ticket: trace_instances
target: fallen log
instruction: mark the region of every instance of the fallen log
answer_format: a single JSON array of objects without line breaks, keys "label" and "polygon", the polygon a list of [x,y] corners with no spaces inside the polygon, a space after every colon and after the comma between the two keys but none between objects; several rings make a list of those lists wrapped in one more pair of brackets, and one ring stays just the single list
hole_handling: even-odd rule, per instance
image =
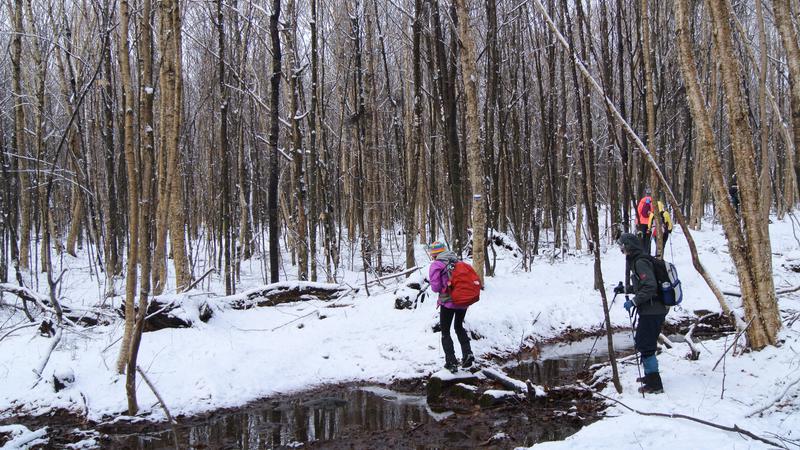
[{"label": "fallen log", "polygon": [[[114,316],[111,311],[98,308],[86,308],[62,305],[62,313],[67,323],[88,327],[98,325],[106,325],[110,324],[109,316]],[[49,296],[43,295],[26,287],[14,285],[9,283],[0,283],[0,292],[10,293],[15,295],[24,301],[29,302],[45,312],[55,315],[56,313]]]},{"label": "fallen log", "polygon": [[437,372],[432,374],[428,381],[427,388],[427,397],[428,401],[436,401],[441,397],[445,390],[459,384],[473,384],[478,382],[479,378],[477,375],[467,371],[460,371],[452,374],[449,370],[443,369]]},{"label": "fallen log", "polygon": [[[198,321],[207,322],[214,316],[214,310],[245,310],[256,307],[269,307],[291,302],[316,300],[321,301],[337,300],[352,290],[348,287],[336,284],[305,282],[280,282],[252,289],[239,294],[219,297],[207,296],[201,298],[196,294],[186,293],[154,297],[149,302],[144,325],[144,332],[160,330],[166,328],[188,328]],[[124,319],[124,308],[120,307],[116,312]]]},{"label": "fallen log", "polygon": [[243,293],[209,300],[216,306],[238,310],[244,310],[256,307],[274,306],[291,302],[316,300],[321,301],[331,301],[341,298],[347,293],[352,291],[351,287],[336,284],[309,282],[279,282],[248,290]]},{"label": "fallen log", "polygon": [[[156,297],[150,299],[146,313],[143,331],[146,332],[157,331],[166,328],[187,328],[192,326],[198,318],[201,322],[208,322],[213,316],[213,310],[208,304],[206,300],[194,300],[190,296],[182,295],[176,295],[178,296]],[[120,317],[124,319],[124,305],[120,305],[117,311]]]},{"label": "fallen log", "polygon": [[493,368],[485,368],[481,371],[486,377],[495,381],[496,381],[506,388],[519,394],[526,395],[530,398],[543,397],[547,395],[543,387],[518,380],[510,377],[501,371]]}]

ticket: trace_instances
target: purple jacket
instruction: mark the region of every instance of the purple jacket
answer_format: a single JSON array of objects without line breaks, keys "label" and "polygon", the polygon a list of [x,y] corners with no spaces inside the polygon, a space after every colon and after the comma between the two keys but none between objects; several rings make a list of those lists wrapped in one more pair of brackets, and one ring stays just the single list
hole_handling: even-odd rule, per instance
[{"label": "purple jacket", "polygon": [[447,271],[447,265],[452,262],[454,263],[458,261],[457,255],[453,252],[448,250],[439,254],[435,260],[431,263],[429,271],[429,277],[431,289],[439,295],[437,302],[437,306],[442,306],[449,309],[467,309],[467,307],[454,305],[451,300],[450,295],[447,291],[449,279]]}]

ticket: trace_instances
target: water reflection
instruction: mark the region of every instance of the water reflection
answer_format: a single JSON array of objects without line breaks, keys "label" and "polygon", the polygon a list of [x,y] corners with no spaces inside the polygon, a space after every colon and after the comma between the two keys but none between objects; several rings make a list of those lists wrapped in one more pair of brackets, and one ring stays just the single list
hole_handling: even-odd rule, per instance
[{"label": "water reflection", "polygon": [[[441,420],[453,412],[438,413],[431,410],[424,396],[409,395],[374,386],[338,391],[334,394],[314,393],[278,401],[269,401],[251,405],[238,411],[201,418],[179,429],[179,447],[195,449],[266,449],[282,447],[300,447],[308,443],[336,443],[339,439],[355,438],[382,431],[403,431]],[[567,344],[548,345],[542,348],[538,359],[508,363],[504,369],[512,377],[523,380],[529,379],[535,384],[554,386],[573,381],[575,374],[589,365],[607,361],[607,346],[605,338],[601,337],[593,348],[594,338]],[[173,438],[170,432],[131,436],[112,436],[111,448],[124,448],[142,450],[174,448]],[[531,427],[531,432],[537,434],[533,442],[564,438],[576,430],[562,428]],[[630,332],[615,334],[614,339],[616,351],[630,352],[633,346]],[[406,446],[419,447],[408,442]]]},{"label": "water reflection", "polygon": [[[591,338],[569,343],[554,344],[542,347],[539,357],[535,359],[525,359],[507,364],[504,369],[512,377],[523,380],[529,379],[534,384],[552,386],[560,385],[572,381],[577,373],[596,363],[605,363],[608,359],[608,348],[606,338],[602,335],[599,339]],[[630,332],[620,332],[613,335],[614,347],[616,354],[633,352],[633,340]]]},{"label": "water reflection", "polygon": [[[181,448],[248,449],[260,449],[280,447],[298,447],[305,443],[334,440],[355,433],[395,430],[407,430],[419,425],[442,419],[452,413],[436,413],[430,410],[424,396],[405,395],[379,387],[363,387],[340,393],[335,396],[306,399],[300,398],[284,402],[271,402],[265,405],[254,405],[244,411],[212,417],[197,425],[179,429],[179,444]],[[143,435],[112,437],[115,448],[156,449],[173,447],[173,436],[168,432]]]}]

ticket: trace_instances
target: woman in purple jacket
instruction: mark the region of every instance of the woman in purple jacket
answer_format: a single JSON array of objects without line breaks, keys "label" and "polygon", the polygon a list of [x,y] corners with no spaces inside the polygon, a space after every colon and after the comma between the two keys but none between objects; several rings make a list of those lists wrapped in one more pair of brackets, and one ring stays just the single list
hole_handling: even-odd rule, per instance
[{"label": "woman in purple jacket", "polygon": [[437,304],[440,308],[440,325],[442,337],[442,344],[445,354],[445,369],[455,373],[458,369],[458,362],[455,355],[454,346],[450,334],[450,327],[455,317],[454,329],[461,347],[462,359],[462,367],[467,368],[471,367],[475,360],[471,349],[469,337],[462,326],[468,306],[454,306],[449,293],[449,278],[448,265],[457,263],[459,257],[453,252],[448,250],[444,243],[437,241],[429,245],[429,252],[432,262],[429,271],[430,289],[439,294]]}]

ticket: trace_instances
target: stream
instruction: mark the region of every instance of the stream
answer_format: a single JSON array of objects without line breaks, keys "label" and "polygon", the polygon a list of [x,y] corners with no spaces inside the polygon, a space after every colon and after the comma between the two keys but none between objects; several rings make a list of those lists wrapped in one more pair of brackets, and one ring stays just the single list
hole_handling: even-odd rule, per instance
[{"label": "stream", "polygon": [[[532,419],[524,409],[463,411],[431,409],[423,392],[406,393],[379,386],[339,386],[255,402],[235,410],[221,411],[202,416],[181,419],[178,428],[178,447],[200,449],[344,448],[370,448],[381,447],[427,449],[489,445],[495,448],[508,448],[548,440],[560,440],[577,431],[583,425],[574,421],[541,423]],[[601,337],[588,357],[595,338],[542,346],[536,357],[524,355],[501,365],[511,377],[551,387],[574,382],[577,373],[592,364],[605,362],[607,358],[606,339]],[[174,448],[174,434],[163,424],[157,424],[154,430],[140,429],[126,434],[109,427],[99,427],[104,447],[142,450]],[[631,334],[618,332],[614,340],[618,351],[630,352],[633,346]]]}]

